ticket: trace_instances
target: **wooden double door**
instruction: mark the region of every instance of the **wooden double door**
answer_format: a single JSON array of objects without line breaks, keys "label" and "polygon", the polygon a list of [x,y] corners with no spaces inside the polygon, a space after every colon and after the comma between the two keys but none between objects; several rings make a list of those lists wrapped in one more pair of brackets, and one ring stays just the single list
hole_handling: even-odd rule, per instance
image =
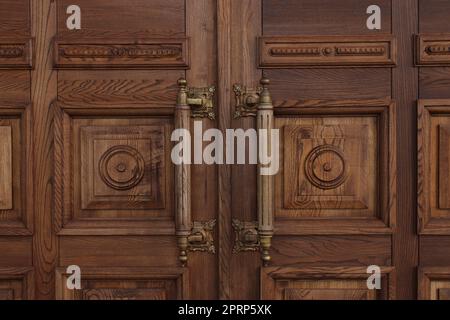
[{"label": "wooden double door", "polygon": [[[450,299],[450,152],[450,3],[445,0],[336,0],[132,0],[0,0],[0,299]],[[176,129],[193,129],[199,122],[206,129],[260,129],[279,130],[279,169],[276,175],[263,176],[255,164],[173,164],[171,133]],[[373,290],[367,287],[370,265],[380,271],[380,288]],[[82,288],[72,289],[67,284],[75,267],[79,267]]]}]

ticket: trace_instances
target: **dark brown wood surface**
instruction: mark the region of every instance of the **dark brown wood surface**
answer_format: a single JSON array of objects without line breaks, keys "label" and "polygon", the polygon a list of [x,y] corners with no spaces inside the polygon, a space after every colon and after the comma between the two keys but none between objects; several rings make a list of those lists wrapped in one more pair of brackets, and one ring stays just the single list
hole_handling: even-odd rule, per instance
[{"label": "dark brown wood surface", "polygon": [[[381,30],[370,30],[366,27],[368,0],[240,0],[134,0],[130,3],[118,0],[78,0],[82,13],[82,30],[68,30],[66,23],[69,0],[0,0],[0,299],[393,299],[450,299],[450,180],[448,161],[450,157],[450,3],[445,0],[380,0],[376,3],[381,9]],[[248,114],[236,117],[234,84],[255,90],[263,76],[269,80],[276,128],[280,129],[280,171],[275,177],[273,198],[259,200],[257,165],[190,165],[190,186],[180,195],[170,154],[173,144],[169,141],[175,122],[179,78],[185,78],[190,87],[216,86],[215,119],[191,119],[201,121],[204,129],[256,128],[257,120]],[[215,253],[189,252],[186,267],[178,259],[176,196],[186,197],[190,191],[189,215],[195,223],[217,220],[213,233]],[[263,266],[259,252],[236,250],[236,224],[253,225],[263,204],[272,203],[275,217],[270,266]],[[65,287],[68,265],[80,265],[84,289],[74,293]],[[365,287],[366,267],[376,265],[382,269],[382,290],[374,292]]]}]

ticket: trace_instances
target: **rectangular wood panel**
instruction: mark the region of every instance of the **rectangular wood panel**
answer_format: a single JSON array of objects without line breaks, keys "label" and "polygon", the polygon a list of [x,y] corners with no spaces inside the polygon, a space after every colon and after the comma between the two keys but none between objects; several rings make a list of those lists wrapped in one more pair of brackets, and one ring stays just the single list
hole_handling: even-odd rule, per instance
[{"label": "rectangular wood panel", "polygon": [[0,38],[0,69],[31,69],[32,65],[33,56],[32,49],[32,40],[28,39],[4,39]]},{"label": "rectangular wood panel", "polygon": [[56,298],[60,300],[165,300],[188,299],[189,282],[187,269],[173,268],[157,269],[159,268],[149,268],[145,269],[139,268],[82,268],[82,288],[79,290],[69,290],[66,286],[66,281],[68,276],[63,268],[58,268],[57,273],[56,281],[57,293]]},{"label": "rectangular wood panel", "polygon": [[419,299],[424,300],[450,300],[450,267],[426,267],[419,270]]},{"label": "rectangular wood panel", "polygon": [[0,126],[0,210],[7,210],[12,209],[13,200],[12,195],[13,184],[12,183],[12,134],[11,127],[5,126]]},{"label": "rectangular wood panel", "polygon": [[395,66],[397,57],[396,40],[390,36],[376,36],[305,36],[294,36],[286,37],[280,36],[264,37],[260,39],[259,48],[259,66],[263,68],[285,68],[308,67],[335,66],[341,67],[360,66],[375,66],[380,67]]},{"label": "rectangular wood panel", "polygon": [[395,270],[391,267],[381,267],[381,290],[372,290],[367,287],[367,269],[363,267],[312,267],[308,268],[286,267],[261,268],[261,299],[283,300],[374,300],[395,299]]},{"label": "rectangular wood panel", "polygon": [[396,219],[394,202],[396,193],[395,179],[396,163],[395,104],[381,101],[355,101],[351,103],[343,101],[327,102],[320,101],[316,102],[311,101],[300,106],[280,107],[275,109],[276,119],[275,126],[283,132],[283,140],[280,145],[281,155],[281,169],[275,180],[275,216],[278,234],[301,234],[372,233],[391,233]]},{"label": "rectangular wood panel", "polygon": [[95,41],[79,41],[55,40],[55,67],[60,68],[133,68],[141,69],[150,68],[176,68],[187,69],[189,66],[188,40],[186,38],[180,39],[170,39],[142,40],[131,42],[124,42],[103,40],[99,39]]},{"label": "rectangular wood panel", "polygon": [[427,66],[429,65],[434,66],[446,66],[450,65],[450,33],[445,34],[422,34],[417,37],[416,46],[417,44],[417,51],[416,56],[418,65]]},{"label": "rectangular wood panel", "polygon": [[424,234],[441,234],[446,235],[450,234],[450,177],[448,163],[450,155],[450,141],[449,137],[450,123],[450,100],[420,100],[418,104],[418,155],[419,159],[418,178],[418,208],[420,232]]}]

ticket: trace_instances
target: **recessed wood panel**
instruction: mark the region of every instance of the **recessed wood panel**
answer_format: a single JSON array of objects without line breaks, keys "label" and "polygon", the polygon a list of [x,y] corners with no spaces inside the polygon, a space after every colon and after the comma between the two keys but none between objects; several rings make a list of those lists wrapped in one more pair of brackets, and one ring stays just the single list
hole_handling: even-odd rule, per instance
[{"label": "recessed wood panel", "polygon": [[[366,34],[381,33],[386,34],[391,32],[391,0],[379,0],[375,2],[368,0],[340,0],[338,3],[327,0],[286,0],[282,2],[275,0],[263,0],[263,31],[264,35],[315,35],[320,34],[335,35]],[[366,25],[366,21],[369,16],[366,12],[368,7],[375,4],[381,8],[381,30],[369,30]]]},{"label": "recessed wood panel", "polygon": [[187,270],[175,268],[158,269],[120,268],[113,269],[107,268],[103,269],[81,268],[82,277],[81,290],[70,290],[66,288],[67,276],[62,268],[57,270],[57,299],[62,300],[165,300],[188,299],[188,285]]},{"label": "recessed wood panel", "polygon": [[25,70],[0,70],[0,100],[12,103],[19,103],[28,104],[30,101],[30,72]]},{"label": "recessed wood panel", "polygon": [[263,68],[285,68],[308,67],[339,66],[339,67],[364,66],[395,66],[397,51],[395,39],[389,36],[343,37],[339,36],[332,37],[328,36],[293,36],[289,37],[275,36],[270,37],[264,37],[260,39],[259,48],[259,66]]},{"label": "recessed wood panel", "polygon": [[419,269],[419,299],[424,300],[450,300],[450,267],[427,267]]},{"label": "recessed wood panel", "polygon": [[55,134],[60,143],[56,149],[57,169],[65,173],[57,187],[58,192],[64,195],[64,201],[59,208],[62,232],[71,232],[91,234],[93,230],[101,230],[102,234],[119,234],[121,229],[124,234],[135,233],[141,234],[145,228],[151,228],[158,234],[171,233],[173,228],[171,192],[172,188],[172,172],[169,143],[172,122],[170,118],[154,118],[148,110],[146,115],[140,110],[123,109],[120,117],[111,115],[107,109],[92,109],[76,112],[55,105],[58,121]]},{"label": "recessed wood panel", "polygon": [[33,299],[34,295],[34,281],[33,270],[30,268],[0,268],[0,300],[29,300]]},{"label": "recessed wood panel", "polygon": [[338,102],[329,105],[318,103],[310,106],[279,108],[275,111],[278,116],[276,120],[276,127],[282,130],[283,140],[280,147],[282,168],[276,179],[275,213],[278,232],[290,234],[348,232],[353,226],[353,232],[373,233],[377,228],[379,232],[388,232],[395,220],[393,204],[395,197],[395,105],[378,104],[368,101],[350,107]]},{"label": "recessed wood panel", "polygon": [[137,69],[154,68],[158,69],[173,68],[187,69],[189,65],[188,39],[178,39],[143,40],[132,42],[124,42],[101,40],[95,42],[83,41],[69,41],[59,40],[55,41],[55,67],[60,68],[132,68]]},{"label": "recessed wood panel", "polygon": [[32,229],[32,201],[27,198],[27,194],[30,189],[31,179],[25,179],[31,171],[30,150],[30,131],[29,106],[22,106],[0,105],[0,235],[29,235]]},{"label": "recessed wood panel", "polygon": [[367,280],[369,276],[366,272],[366,268],[356,267],[342,267],[332,268],[322,267],[306,268],[284,267],[261,268],[261,299],[266,300],[381,300],[394,299],[395,295],[395,273],[393,268],[389,267],[382,267],[381,284],[381,290],[372,290],[367,287]]},{"label": "recessed wood panel", "polygon": [[420,231],[426,234],[450,234],[450,188],[450,179],[448,163],[450,155],[450,141],[449,137],[450,125],[450,100],[421,100],[419,103],[419,118],[418,123],[419,127],[418,148],[419,164],[418,197],[419,203],[418,207]]},{"label": "recessed wood panel", "polygon": [[[79,0],[75,3],[71,0],[58,0],[58,35],[72,39],[83,38],[108,38],[112,39],[121,38],[137,38],[154,37],[158,38],[175,37],[183,36],[185,32],[185,0],[134,0],[126,4],[121,0],[98,0],[94,2],[89,0]],[[82,17],[81,24],[81,30],[68,30],[66,22],[70,15],[67,12],[67,7],[75,4],[80,7]]]},{"label": "recessed wood panel", "polygon": [[0,172],[0,210],[8,210],[12,209],[13,200],[12,195],[13,184],[12,183],[12,131],[10,126],[0,126],[0,165],[1,163]]}]

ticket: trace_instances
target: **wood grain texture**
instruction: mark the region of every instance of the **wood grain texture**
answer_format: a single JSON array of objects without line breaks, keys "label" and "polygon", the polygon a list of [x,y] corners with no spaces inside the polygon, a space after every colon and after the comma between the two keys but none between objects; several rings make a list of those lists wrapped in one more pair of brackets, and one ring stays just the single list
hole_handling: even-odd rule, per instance
[{"label": "wood grain texture", "polygon": [[30,12],[30,0],[2,0],[0,4],[0,35],[10,37],[12,36],[17,37],[29,37],[31,33]]},{"label": "wood grain texture", "polygon": [[420,243],[420,266],[425,267],[444,267],[450,265],[450,237],[439,235],[433,236],[425,235],[421,236]]},{"label": "wood grain texture", "polygon": [[[231,81],[232,63],[231,57],[232,35],[232,12],[231,8],[233,0],[217,1],[217,45],[218,77],[217,81],[218,87],[218,129],[224,131],[231,126],[231,113],[227,106],[231,106],[231,91],[232,85]],[[219,261],[219,299],[226,300],[231,298],[231,267],[230,263],[232,251],[233,232],[231,226],[232,209],[231,186],[231,177],[232,175],[231,166],[227,165],[221,165],[218,172],[218,212],[220,212],[220,217],[218,229],[220,242],[219,243],[218,257]]]},{"label": "wood grain texture", "polygon": [[61,103],[68,104],[78,104],[87,103],[91,105],[103,105],[106,107],[116,106],[121,107],[125,105],[139,104],[149,107],[171,106],[173,109],[177,91],[176,81],[185,75],[183,71],[168,70],[160,71],[153,71],[149,70],[145,71],[134,70],[125,74],[123,71],[112,70],[104,71],[93,71],[87,70],[77,71],[60,71],[58,74],[58,99]]},{"label": "wood grain texture", "polygon": [[450,99],[450,93],[448,89],[450,86],[450,67],[428,67],[424,68],[420,68],[419,71],[420,95],[419,99]]},{"label": "wood grain texture", "polygon": [[264,71],[265,76],[271,81],[270,88],[275,109],[282,106],[290,106],[300,104],[306,100],[337,100],[360,99],[381,99],[390,98],[391,94],[391,73],[389,69],[381,68],[372,69],[364,68],[352,68],[350,69],[269,69]]},{"label": "wood grain texture", "polygon": [[120,38],[124,39],[149,38],[183,37],[185,32],[185,1],[175,0],[133,0],[126,3],[120,0],[98,0],[94,2],[87,0],[80,0],[75,3],[81,8],[82,14],[82,29],[74,32],[66,28],[66,21],[69,16],[66,12],[68,6],[75,4],[70,0],[58,0],[58,36],[73,40],[80,39],[106,38],[115,39]]},{"label": "wood grain texture", "polygon": [[448,23],[448,17],[450,14],[450,3],[445,0],[419,0],[419,10],[420,14],[419,17],[420,33],[446,33],[450,32],[450,27]]},{"label": "wood grain texture", "polygon": [[342,236],[325,235],[321,236],[292,236],[274,237],[272,249],[273,261],[282,261],[284,266],[333,266],[338,267],[343,265],[354,266],[387,265],[391,265],[391,245],[390,236],[369,236],[365,235],[357,236]]},{"label": "wood grain texture", "polygon": [[397,117],[397,143],[398,147],[397,158],[398,167],[397,174],[398,179],[397,208],[397,228],[393,238],[393,263],[397,271],[397,299],[416,299],[416,267],[418,263],[418,241],[416,223],[417,212],[416,208],[417,182],[416,176],[417,158],[415,150],[417,144],[416,133],[416,120],[415,103],[418,96],[418,70],[414,68],[413,41],[412,34],[418,33],[418,2],[414,0],[392,1],[393,33],[398,42],[398,51],[402,52],[397,68],[393,69],[392,94],[398,105],[397,113],[402,116]]},{"label": "wood grain texture", "polygon": [[[231,84],[237,83],[249,87],[257,87],[262,76],[262,71],[255,68],[257,64],[256,50],[258,37],[262,34],[261,26],[262,12],[262,0],[248,0],[246,1],[231,1],[231,28],[232,32],[231,55]],[[257,169],[255,165],[247,164],[245,165],[231,166],[231,204],[232,216],[242,221],[257,221],[257,204],[256,196],[257,176]],[[242,252],[231,256],[231,280],[232,284],[231,299],[258,299],[259,295],[258,275],[257,271],[261,263],[258,254]],[[231,120],[230,128],[241,128],[245,130],[256,127],[255,119],[250,117]],[[226,112],[234,113],[234,105],[230,105]]]},{"label": "wood grain texture", "polygon": [[311,299],[338,300],[359,298],[365,300],[391,300],[395,299],[395,269],[391,267],[381,267],[382,276],[381,281],[381,290],[369,290],[367,287],[367,267],[340,267],[273,267],[261,269],[261,299],[264,300],[272,299],[277,300],[306,300]]},{"label": "wood grain texture", "polygon": [[[291,0],[284,1],[282,6],[278,0],[263,0],[263,35],[339,35],[362,34],[370,34],[374,32],[366,27],[366,11],[369,6],[374,4],[372,0],[341,0],[339,4],[325,0],[301,0],[303,1]],[[383,34],[389,34],[391,30],[391,7],[392,5],[390,0],[381,0],[376,3],[381,9],[382,15],[381,30],[375,32]]]},{"label": "wood grain texture", "polygon": [[450,63],[450,32],[445,34],[421,34],[416,37],[416,55],[417,65],[424,66],[448,66]]},{"label": "wood grain texture", "polygon": [[30,72],[23,70],[0,70],[0,83],[1,97],[2,101],[6,104],[12,105],[17,104],[26,104],[30,103],[30,82]]},{"label": "wood grain texture", "polygon": [[31,98],[33,102],[33,146],[34,190],[40,190],[34,194],[34,216],[36,229],[33,240],[33,264],[35,268],[36,284],[36,299],[52,299],[55,295],[55,269],[57,262],[58,247],[52,218],[54,201],[58,202],[58,197],[53,198],[53,182],[52,147],[53,143],[52,120],[50,109],[51,102],[56,98],[56,74],[52,69],[52,40],[56,32],[56,2],[49,0],[31,0],[31,15],[33,23],[32,34],[35,39],[36,66],[32,73]]},{"label": "wood grain texture", "polygon": [[66,282],[68,276],[63,268],[57,269],[56,282],[57,291],[56,298],[59,300],[164,300],[168,299],[173,300],[189,299],[189,277],[187,269],[175,268],[112,268],[106,269],[100,268],[83,268],[82,286],[82,290],[70,290],[66,289]]},{"label": "wood grain texture", "polygon": [[[191,62],[191,68],[186,71],[186,78],[190,86],[200,87],[217,86],[217,26],[216,21],[217,9],[216,0],[186,0],[186,37],[190,38]],[[193,221],[208,221],[221,218],[218,209],[218,167],[204,164],[191,166],[191,177],[192,199],[191,204]],[[190,276],[191,298],[196,299],[217,299],[219,295],[218,283],[219,279],[217,254],[213,255],[198,253],[191,253],[190,266],[191,271]],[[203,130],[217,127],[217,122],[205,118],[202,122]],[[215,242],[219,242],[218,232],[215,226]],[[215,112],[217,113],[219,109],[215,98]],[[193,120],[198,122],[199,118],[191,119],[191,128],[193,128]],[[206,277],[211,281],[205,281]],[[200,273],[194,270],[201,270]]]}]

